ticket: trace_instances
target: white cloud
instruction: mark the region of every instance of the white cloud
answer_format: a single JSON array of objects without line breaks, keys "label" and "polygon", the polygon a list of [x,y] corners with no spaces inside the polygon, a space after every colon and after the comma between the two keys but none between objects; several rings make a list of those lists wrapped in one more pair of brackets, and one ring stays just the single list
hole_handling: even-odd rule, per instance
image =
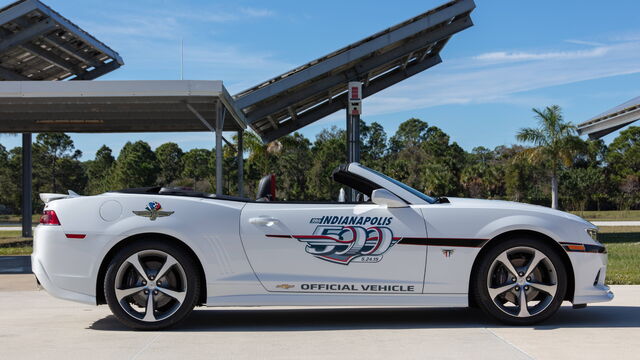
[{"label": "white cloud", "polygon": [[[534,52],[518,52],[488,53],[465,59],[445,59],[443,63],[424,73],[407,80],[372,97],[365,102],[367,114],[374,115],[425,108],[449,104],[490,103],[522,103],[522,99],[514,99],[521,93],[533,90],[572,83],[627,74],[640,73],[640,40],[613,44],[584,51]],[[482,61],[489,58],[493,61]]]},{"label": "white cloud", "polygon": [[572,39],[567,39],[569,40],[565,40],[565,42],[579,45],[596,46],[604,46],[605,44],[598,42],[592,41],[588,41]]},{"label": "white cloud", "polygon": [[267,9],[266,9],[247,7],[248,8],[243,8],[242,7],[241,12],[246,15],[253,18],[258,18],[271,17],[276,15],[275,11],[274,11]]},{"label": "white cloud", "polygon": [[475,56],[474,59],[482,61],[495,62],[510,62],[534,60],[558,60],[575,59],[605,56],[608,52],[610,48],[602,46],[587,50],[550,52],[530,53],[532,52],[506,52],[502,51],[485,53]]}]

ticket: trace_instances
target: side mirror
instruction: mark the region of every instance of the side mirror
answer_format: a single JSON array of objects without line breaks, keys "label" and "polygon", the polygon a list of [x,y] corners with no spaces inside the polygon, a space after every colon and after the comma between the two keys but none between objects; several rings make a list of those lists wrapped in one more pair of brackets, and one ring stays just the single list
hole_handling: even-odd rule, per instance
[{"label": "side mirror", "polygon": [[385,205],[390,208],[395,208],[406,207],[408,206],[405,202],[395,195],[386,189],[381,188],[373,191],[371,198],[373,203],[380,205]]}]

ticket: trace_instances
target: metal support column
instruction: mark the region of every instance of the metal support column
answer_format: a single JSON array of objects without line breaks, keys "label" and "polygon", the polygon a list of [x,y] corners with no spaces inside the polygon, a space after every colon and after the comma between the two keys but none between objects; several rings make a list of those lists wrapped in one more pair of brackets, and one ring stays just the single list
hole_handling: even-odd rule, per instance
[{"label": "metal support column", "polygon": [[23,133],[22,136],[22,237],[32,237],[32,199],[31,195],[32,185],[32,133]]},{"label": "metal support column", "polygon": [[244,189],[243,156],[243,130],[239,130],[237,133],[237,140],[238,138],[237,147],[237,154],[238,176],[238,197],[244,197]]},{"label": "metal support column", "polygon": [[223,193],[224,176],[223,171],[223,139],[222,135],[224,122],[224,118],[226,114],[226,109],[220,101],[217,101],[216,108],[216,122],[215,126],[216,146],[216,195],[222,195]]},{"label": "metal support column", "polygon": [[[348,88],[349,105],[347,108],[347,121],[346,125],[347,135],[347,161],[348,163],[360,161],[360,122],[362,91],[362,82],[350,82]],[[352,189],[346,193],[347,201],[355,201],[357,192]]]}]

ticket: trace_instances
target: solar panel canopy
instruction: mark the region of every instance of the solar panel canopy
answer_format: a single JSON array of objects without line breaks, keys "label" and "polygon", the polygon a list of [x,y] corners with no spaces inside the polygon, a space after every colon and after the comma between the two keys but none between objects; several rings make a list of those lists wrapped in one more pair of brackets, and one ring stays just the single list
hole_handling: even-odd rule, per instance
[{"label": "solar panel canopy", "polygon": [[9,133],[32,132],[72,132],[87,133],[148,132],[213,131],[218,121],[223,120],[222,131],[241,131],[246,128],[243,116],[234,106],[233,101],[221,81],[170,80],[138,81],[88,81],[36,82],[8,81],[0,82],[0,130]]},{"label": "solar panel canopy", "polygon": [[92,80],[118,68],[124,64],[119,54],[38,0],[20,0],[0,9],[0,80]]},{"label": "solar panel canopy", "polygon": [[600,138],[611,133],[636,121],[640,120],[640,97],[636,97],[601,114],[585,122],[578,125],[578,132],[582,135],[587,135],[591,138],[595,139]]},{"label": "solar panel canopy", "polygon": [[441,62],[440,52],[453,35],[473,25],[470,16],[475,7],[473,0],[454,0],[329,54],[257,85],[235,95],[236,105],[243,111],[250,127],[266,142],[272,141],[295,131],[337,111],[347,107],[347,84],[351,81],[360,81],[364,82],[362,95],[366,98],[401,81],[425,70]]}]

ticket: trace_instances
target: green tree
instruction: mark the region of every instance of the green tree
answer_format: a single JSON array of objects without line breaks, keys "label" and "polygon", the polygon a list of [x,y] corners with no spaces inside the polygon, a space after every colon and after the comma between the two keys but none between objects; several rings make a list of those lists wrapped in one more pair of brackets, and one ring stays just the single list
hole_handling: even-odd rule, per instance
[{"label": "green tree", "polygon": [[[40,155],[41,164],[45,165],[49,173],[49,177],[51,186],[53,192],[57,192],[60,184],[58,171],[61,165],[61,161],[68,160],[76,160],[83,154],[79,150],[72,152],[75,148],[72,139],[66,133],[39,133],[36,138],[36,142],[34,145],[34,155]],[[70,164],[66,164],[68,168]]]},{"label": "green tree", "polygon": [[532,109],[539,124],[538,128],[523,128],[517,133],[516,138],[520,141],[528,143],[532,143],[534,147],[526,149],[521,153],[523,157],[527,158],[531,163],[543,163],[548,166],[551,182],[552,208],[558,209],[558,177],[563,165],[568,166],[572,164],[575,153],[581,141],[575,134],[575,126],[569,122],[564,121],[560,106],[555,105],[540,109]]},{"label": "green tree", "polygon": [[112,154],[112,150],[104,144],[96,153],[94,160],[88,161],[86,163],[86,171],[88,179],[86,192],[89,194],[96,194],[105,192],[111,190],[112,183],[111,178],[111,174],[115,163],[115,159]]},{"label": "green tree", "polygon": [[427,122],[414,118],[412,118],[401,123],[396,132],[390,139],[390,151],[395,153],[412,146],[417,145],[426,139],[427,134],[426,133],[429,127]]},{"label": "green tree", "polygon": [[313,161],[312,165],[307,174],[307,184],[310,190],[310,198],[317,200],[336,200],[339,194],[340,184],[335,183],[330,177],[334,169],[341,164],[346,163],[346,136],[345,131],[334,127],[322,130],[316,137],[316,140],[311,150]]},{"label": "green tree", "polygon": [[606,158],[613,173],[616,174],[617,180],[625,179],[627,175],[640,175],[640,127],[636,126],[633,126],[620,132],[620,135],[613,140],[608,149],[608,153],[606,154]]},{"label": "green tree", "polygon": [[586,210],[588,202],[592,200],[598,200],[600,189],[604,186],[605,178],[601,168],[593,167],[588,167],[584,168],[570,168],[561,173],[563,196],[565,202],[571,205],[573,210],[577,210],[582,211]]},{"label": "green tree", "polygon": [[155,151],[160,171],[158,177],[158,181],[160,185],[169,185],[181,176],[183,169],[182,159],[183,153],[182,149],[177,144],[172,142],[161,144]]},{"label": "green tree", "polygon": [[276,164],[277,168],[276,174],[277,174],[278,193],[277,195],[280,199],[301,201],[309,198],[307,186],[307,173],[311,167],[312,157],[310,148],[311,144],[309,140],[297,132],[279,139],[282,145],[278,153]]},{"label": "green tree", "polygon": [[141,141],[136,141],[135,143],[127,142],[121,150],[116,162],[113,173],[114,186],[118,188],[129,188],[151,186],[156,183],[157,176],[159,169],[158,163],[155,154],[151,149],[148,143]]},{"label": "green tree", "polygon": [[387,149],[387,137],[383,127],[379,123],[374,122],[369,126],[363,121],[361,121],[361,139],[362,143],[361,148],[361,163],[367,166],[381,170],[382,166],[382,160],[386,153]]},{"label": "green tree", "polygon": [[[192,149],[183,154],[182,158],[183,166],[182,176],[189,179],[193,180],[194,190],[198,190],[197,188],[198,182],[205,179],[210,176],[212,172],[209,165],[211,160],[214,156],[211,151],[204,149]],[[208,191],[211,189],[199,189],[202,191]]]}]

